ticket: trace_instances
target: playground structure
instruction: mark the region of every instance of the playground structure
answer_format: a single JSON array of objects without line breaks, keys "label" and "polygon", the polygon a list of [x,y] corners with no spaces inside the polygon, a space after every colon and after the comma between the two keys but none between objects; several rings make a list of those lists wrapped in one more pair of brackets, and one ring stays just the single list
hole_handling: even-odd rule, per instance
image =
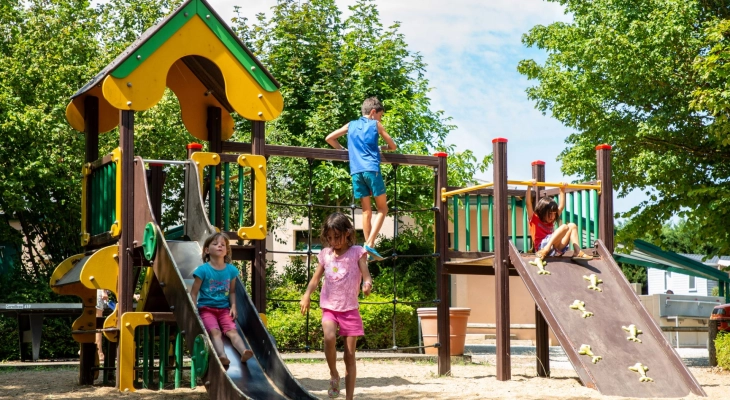
[{"label": "playground structure", "polygon": [[[85,251],[60,263],[49,282],[54,292],[81,297],[84,310],[73,326],[73,338],[81,344],[80,384],[93,384],[95,371],[115,371],[120,391],[134,391],[136,386],[151,387],[154,343],[157,336],[161,388],[165,386],[168,371],[174,371],[177,387],[182,373],[183,342],[192,355],[191,385],[199,376],[213,398],[312,398],[287,370],[265,326],[266,294],[266,161],[268,157],[298,157],[310,160],[347,161],[347,154],[338,150],[289,147],[265,144],[264,124],[280,114],[284,104],[276,81],[203,0],[188,0],[131,46],[74,95],[66,110],[69,124],[86,135],[86,163],[83,170],[81,241]],[[568,187],[576,204],[591,203],[591,214],[582,214],[589,206],[568,208],[563,221],[574,220],[585,230],[586,247],[595,247],[598,259],[578,264],[560,259],[548,259],[547,274],[541,274],[524,259],[530,251],[525,228],[520,249],[515,246],[517,234],[514,206],[510,233],[508,200],[514,205],[525,192],[507,190],[507,139],[494,139],[494,183],[468,188],[447,187],[447,155],[441,152],[433,156],[383,154],[383,162],[401,166],[414,165],[434,168],[434,201],[437,272],[438,338],[449,338],[449,274],[495,274],[497,318],[497,379],[511,379],[509,352],[509,275],[520,274],[536,303],[538,374],[549,376],[548,325],[553,329],[584,384],[605,393],[640,397],[700,395],[705,394],[669,346],[630,290],[608,249],[614,249],[610,145],[597,146],[598,181]],[[226,372],[215,354],[188,293],[204,238],[218,229],[233,239],[233,259],[252,261],[251,297],[237,281],[238,330],[255,356],[245,365],[239,364],[228,341],[225,349],[233,363]],[[209,142],[208,153],[191,144],[186,161],[147,161],[134,155],[134,114],[155,105],[167,85],[179,97],[185,128],[195,137]],[[481,210],[481,201],[486,198],[493,222],[486,249],[481,239],[473,252],[467,235],[465,251],[460,249],[456,234],[450,249],[448,242],[449,217],[457,215],[460,193],[468,211],[472,194]],[[163,232],[159,225],[164,163],[185,165],[185,223],[174,232]],[[98,326],[94,309],[97,289],[112,290],[118,300],[117,310]],[[233,126],[231,115],[234,111],[252,121],[251,143],[230,142]],[[102,368],[97,365],[94,338],[98,332],[120,347],[118,361],[109,353]],[[107,156],[99,157],[98,135],[119,126],[120,147]],[[438,340],[438,374],[451,373],[449,340]],[[533,163],[533,178],[539,182],[537,197],[557,194],[543,187],[558,185],[544,182],[544,164]],[[238,170],[238,193],[231,197],[231,167]],[[134,309],[132,298],[137,282],[143,282],[140,300]],[[251,200],[244,199],[244,177],[250,181]],[[207,210],[204,195],[204,175],[210,184]],[[244,206],[251,209],[250,225],[244,225]],[[171,336],[175,341],[174,362],[169,365]],[[633,312],[610,316],[609,309],[629,309]],[[232,228],[233,210],[238,210],[237,231]],[[636,339],[641,332],[643,343],[626,339],[627,334]],[[589,301],[590,296],[605,296],[608,300]],[[597,329],[585,329],[596,321]],[[455,199],[450,211],[448,197]]]}]

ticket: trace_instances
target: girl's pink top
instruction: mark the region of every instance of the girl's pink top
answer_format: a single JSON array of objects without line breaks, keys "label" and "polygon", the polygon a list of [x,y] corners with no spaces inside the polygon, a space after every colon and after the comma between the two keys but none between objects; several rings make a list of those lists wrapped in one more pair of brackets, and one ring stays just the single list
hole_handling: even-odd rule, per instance
[{"label": "girl's pink top", "polygon": [[324,283],[321,291],[320,302],[321,308],[339,312],[349,311],[359,308],[358,299],[362,275],[357,261],[367,253],[362,246],[352,246],[343,254],[338,257],[330,247],[324,248],[318,255],[319,264],[324,267]]}]

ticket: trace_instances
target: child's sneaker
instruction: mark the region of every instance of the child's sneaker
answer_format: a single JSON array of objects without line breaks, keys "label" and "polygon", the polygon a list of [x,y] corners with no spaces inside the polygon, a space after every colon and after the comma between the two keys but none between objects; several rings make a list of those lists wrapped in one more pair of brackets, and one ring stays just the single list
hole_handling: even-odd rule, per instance
[{"label": "child's sneaker", "polygon": [[372,258],[378,261],[380,261],[384,259],[376,250],[367,245],[364,245],[364,248],[369,254]]},{"label": "child's sneaker", "polygon": [[572,260],[576,261],[580,261],[582,260],[587,261],[592,260],[595,258],[593,256],[589,255],[582,251],[581,250],[578,254],[573,256],[572,259]]}]

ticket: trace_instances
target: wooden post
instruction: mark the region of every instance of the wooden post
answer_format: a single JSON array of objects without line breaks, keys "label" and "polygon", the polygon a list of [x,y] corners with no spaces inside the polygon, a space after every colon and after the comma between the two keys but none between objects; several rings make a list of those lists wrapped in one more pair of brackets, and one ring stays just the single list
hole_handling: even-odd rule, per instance
[{"label": "wooden post", "polygon": [[[207,108],[207,122],[209,146],[209,151],[218,154],[222,153],[222,143],[221,139],[222,131],[222,115],[220,107],[211,107]],[[215,190],[215,193],[211,193],[209,198],[210,204],[215,214],[215,218],[212,222],[215,227],[222,228],[222,198],[220,190]],[[210,175],[211,182],[216,182],[221,178],[222,163],[215,168],[215,173]]]},{"label": "wooden post", "polygon": [[[85,163],[93,162],[99,158],[99,111],[98,98],[94,96],[88,96],[84,98],[85,144]],[[82,343],[81,348],[79,372],[79,385],[92,385],[94,381],[93,373],[92,369],[95,365],[96,343]],[[86,232],[91,233],[92,209],[92,205],[91,196],[93,195],[92,186],[92,179],[88,178],[86,190],[87,195],[86,208],[86,225],[84,228]]]},{"label": "wooden post", "polygon": [[494,230],[495,234],[494,265],[495,272],[496,318],[496,331],[497,379],[501,381],[511,380],[510,337],[509,275],[508,231],[507,176],[507,139],[497,138],[492,141],[493,145],[494,200],[495,218]]},{"label": "wooden post", "polygon": [[[266,314],[266,293],[267,289],[266,274],[266,239],[261,240],[253,240],[254,250],[254,259],[252,271],[252,280],[251,284],[252,296],[252,301],[260,314]],[[252,135],[251,139],[253,155],[265,155],[265,121],[252,121]],[[252,191],[254,185],[252,181]]]},{"label": "wooden post", "polygon": [[152,215],[157,224],[161,224],[162,199],[164,184],[166,178],[166,174],[163,169],[163,164],[150,164],[147,172],[147,176],[150,199]]},{"label": "wooden post", "polygon": [[[133,262],[132,253],[135,246],[134,239],[134,184],[135,180],[134,167],[134,110],[122,110],[120,118],[120,138],[122,178],[121,191],[121,207],[122,215],[116,217],[122,220],[122,228],[119,243],[119,284],[118,293],[119,326],[121,330],[121,316],[125,313],[132,311],[134,286],[133,277]],[[122,368],[117,368],[116,379],[117,384],[121,381],[120,372]]]},{"label": "wooden post", "polygon": [[599,203],[599,236],[609,251],[613,252],[615,248],[614,239],[613,193],[612,186],[611,151],[612,147],[607,144],[596,145],[597,159],[597,176],[601,183],[601,191]]},{"label": "wooden post", "polygon": [[439,211],[435,219],[436,251],[439,255],[436,268],[437,290],[439,302],[437,306],[437,342],[441,345],[438,349],[438,375],[449,375],[451,371],[450,346],[450,317],[449,313],[450,303],[450,294],[449,275],[444,273],[444,264],[446,260],[448,236],[448,203],[441,200],[441,189],[447,187],[447,153],[441,152],[433,154],[440,159],[436,170],[436,181],[435,204]]},{"label": "wooden post", "polygon": [[[537,375],[543,377],[547,377],[550,375],[549,354],[549,332],[548,325],[538,306],[536,304],[535,309],[536,341]],[[532,161],[532,178],[539,182],[545,182],[545,162],[540,160]],[[536,205],[540,198],[540,194],[546,187],[540,186],[535,194],[533,205]]]},{"label": "wooden post", "polygon": [[718,334],[718,326],[721,321],[713,320],[709,320],[708,326],[709,330],[708,341],[709,366],[714,367],[718,366],[716,353],[715,340]]}]

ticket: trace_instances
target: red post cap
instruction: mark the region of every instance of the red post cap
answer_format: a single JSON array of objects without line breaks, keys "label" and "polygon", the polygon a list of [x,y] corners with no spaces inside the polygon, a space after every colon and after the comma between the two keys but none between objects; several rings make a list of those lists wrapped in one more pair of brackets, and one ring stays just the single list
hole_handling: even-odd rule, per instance
[{"label": "red post cap", "polygon": [[202,150],[203,146],[202,144],[198,143],[191,143],[186,146],[188,150],[189,149]]},{"label": "red post cap", "polygon": [[433,154],[433,156],[443,158],[447,158],[448,156],[449,155],[445,152],[437,152]]},{"label": "red post cap", "polygon": [[601,144],[596,146],[596,150],[611,150],[612,148],[612,146],[608,144]]},{"label": "red post cap", "polygon": [[542,165],[544,166],[546,164],[545,161],[540,160],[536,160],[531,163],[532,166],[538,165]]},{"label": "red post cap", "polygon": [[496,138],[492,140],[492,143],[506,143],[509,141],[505,138]]}]

